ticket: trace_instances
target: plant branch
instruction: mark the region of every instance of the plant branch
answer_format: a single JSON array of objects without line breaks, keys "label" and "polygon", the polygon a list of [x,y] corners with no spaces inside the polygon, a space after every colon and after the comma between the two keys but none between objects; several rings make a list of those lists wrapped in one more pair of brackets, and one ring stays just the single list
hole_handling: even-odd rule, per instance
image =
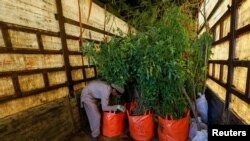
[{"label": "plant branch", "polygon": [[200,131],[201,129],[201,127],[198,120],[198,115],[196,109],[195,109],[193,104],[191,100],[184,87],[182,87],[182,92],[186,98],[191,108],[193,115],[194,115],[198,130]]}]

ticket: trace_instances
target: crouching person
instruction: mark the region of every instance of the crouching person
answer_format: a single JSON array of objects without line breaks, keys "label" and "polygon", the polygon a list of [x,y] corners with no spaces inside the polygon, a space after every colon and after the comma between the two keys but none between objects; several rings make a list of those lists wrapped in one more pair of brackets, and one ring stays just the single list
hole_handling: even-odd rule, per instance
[{"label": "crouching person", "polygon": [[98,141],[98,138],[100,134],[101,116],[101,112],[98,110],[97,99],[101,99],[101,106],[103,111],[116,111],[118,110],[123,112],[127,109],[122,105],[116,105],[110,106],[108,105],[109,101],[109,98],[110,94],[114,95],[114,96],[118,95],[123,94],[125,90],[124,89],[123,87],[120,87],[114,84],[109,84],[103,81],[99,80],[95,80],[90,82],[89,82],[87,86],[85,86],[81,93],[81,107],[84,107],[87,115],[91,130],[92,141]]}]

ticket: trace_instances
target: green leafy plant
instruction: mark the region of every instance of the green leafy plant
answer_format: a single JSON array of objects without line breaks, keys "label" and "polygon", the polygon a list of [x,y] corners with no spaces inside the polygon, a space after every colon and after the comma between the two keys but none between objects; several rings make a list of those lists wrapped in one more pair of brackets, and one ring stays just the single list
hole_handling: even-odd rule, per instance
[{"label": "green leafy plant", "polygon": [[82,49],[83,54],[92,60],[97,67],[98,69],[98,77],[108,82],[109,83],[114,83],[120,86],[126,85],[125,84],[128,78],[128,65],[125,61],[127,57],[126,56],[127,49],[123,46],[120,46],[124,39],[120,38],[113,38],[109,43],[101,42],[99,46],[95,47],[93,44],[89,44],[85,45]]},{"label": "green leafy plant", "polygon": [[[206,61],[202,59],[201,49],[202,43],[207,42],[207,37],[203,37],[199,39],[194,39],[195,25],[188,14],[180,7],[166,3],[158,7],[154,5],[149,14],[145,13],[136,21],[141,20],[150,21],[147,25],[146,21],[142,26],[138,26],[139,29],[135,35],[128,35],[124,37],[114,37],[107,43],[103,42],[98,46],[94,47],[93,43],[86,44],[83,48],[83,54],[93,60],[98,69],[98,77],[110,83],[115,83],[119,85],[125,85],[134,90],[131,90],[131,99],[136,99],[138,103],[138,107],[131,112],[136,115],[141,115],[147,110],[152,110],[156,111],[158,115],[165,116],[170,114],[177,118],[181,117],[185,110],[189,108],[187,100],[190,96],[189,94],[187,99],[183,94],[182,88],[191,89],[201,89],[204,80],[206,79],[204,73],[205,68],[204,66]],[[153,15],[151,19],[145,19],[145,17],[149,18],[149,15]],[[189,85],[194,81],[196,85]],[[190,56],[186,58],[185,53]]]}]

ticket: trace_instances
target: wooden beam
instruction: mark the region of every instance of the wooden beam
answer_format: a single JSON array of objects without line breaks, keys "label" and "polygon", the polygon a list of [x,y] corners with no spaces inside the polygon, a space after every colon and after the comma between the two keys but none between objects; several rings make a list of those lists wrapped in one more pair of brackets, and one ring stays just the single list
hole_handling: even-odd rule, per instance
[{"label": "wooden beam", "polygon": [[0,21],[0,27],[4,28],[8,27],[6,28],[11,29],[13,30],[25,32],[30,33],[38,33],[38,32],[45,35],[54,36],[58,37],[59,36],[59,32],[53,32],[45,30],[35,28],[24,26],[11,23],[4,22]]},{"label": "wooden beam", "polygon": [[233,78],[234,73],[233,69],[233,63],[235,55],[235,51],[236,37],[236,32],[237,16],[237,12],[238,0],[232,0],[231,14],[230,31],[231,34],[230,35],[229,53],[228,66],[227,84],[226,90],[227,88],[226,96],[225,109],[227,109],[229,108],[229,104],[231,101],[231,95],[232,89],[231,89]]},{"label": "wooden beam", "polygon": [[[82,37],[83,41],[87,41],[92,42],[99,44],[101,41],[96,40],[87,38],[83,38]],[[79,40],[79,37],[71,35],[66,35],[67,39]]]},{"label": "wooden beam", "polygon": [[234,60],[233,62],[233,66],[236,67],[236,66],[239,67],[237,66],[244,67],[249,67],[250,65],[250,61],[248,60],[249,61],[245,60]]},{"label": "wooden beam", "polygon": [[212,63],[221,64],[228,64],[228,61],[226,60],[209,60],[208,63]]},{"label": "wooden beam", "polygon": [[237,37],[242,34],[246,33],[250,31],[250,24],[247,25],[241,28],[236,31],[236,35]]},{"label": "wooden beam", "polygon": [[62,4],[61,0],[56,0],[57,12],[58,13],[57,16],[59,24],[60,30],[60,34],[62,46],[64,59],[66,72],[67,78],[67,84],[69,88],[69,92],[71,97],[74,97],[73,80],[72,79],[71,73],[71,69],[69,59],[69,55],[67,45],[66,38],[67,40],[66,36],[65,27],[64,23],[65,25],[65,20],[63,14]]},{"label": "wooden beam", "polygon": [[224,65],[222,64],[220,64],[220,70],[219,81],[221,81],[222,83],[223,79],[224,67]]},{"label": "wooden beam", "polygon": [[0,49],[0,53],[13,54],[62,54],[62,51],[60,50],[56,51],[58,50],[46,50],[30,49],[20,49],[18,48],[14,50],[8,49],[10,50],[4,49]]},{"label": "wooden beam", "polygon": [[213,42],[212,45],[213,46],[217,45],[229,40],[229,36],[230,32],[228,35],[223,37],[218,40]]},{"label": "wooden beam", "polygon": [[217,79],[209,75],[208,74],[208,78],[209,78],[221,86],[225,88],[226,88],[226,84],[221,81],[220,81]]},{"label": "wooden beam", "polygon": [[48,72],[45,70],[42,72],[45,85],[45,87],[49,87],[49,85]]},{"label": "wooden beam", "polygon": [[247,76],[246,89],[245,93],[248,98],[250,99],[250,66],[249,64]]},{"label": "wooden beam", "polygon": [[36,34],[37,38],[38,46],[40,50],[40,51],[44,51],[44,47],[42,41],[41,33],[39,32]]},{"label": "wooden beam", "polygon": [[250,104],[250,98],[249,98],[245,95],[243,95],[245,94],[241,92],[234,88],[231,88],[231,94],[233,94],[245,102],[249,104]]},{"label": "wooden beam", "polygon": [[215,63],[213,63],[212,66],[212,76],[215,77]]},{"label": "wooden beam", "polygon": [[78,84],[82,82],[87,82],[93,80],[97,79],[95,78],[97,77],[91,77],[93,78],[89,78],[80,80],[73,81],[74,86],[76,84]]},{"label": "wooden beam", "polygon": [[[82,27],[86,29],[87,29],[100,33],[105,34],[111,36],[118,36],[114,34],[103,30],[101,29],[99,29],[95,27],[82,23]],[[79,27],[79,24],[81,24],[77,21],[64,17],[65,23],[68,23]]]},{"label": "wooden beam", "polygon": [[25,75],[39,73],[43,73],[45,70],[45,72],[49,72],[62,71],[66,69],[64,67],[60,67],[58,68],[51,68],[47,69],[49,68],[44,69],[40,69],[28,70],[16,71],[12,71],[2,72],[0,73],[0,77],[7,76],[11,76],[12,74],[21,75]]},{"label": "wooden beam", "polygon": [[6,49],[4,50],[9,51],[13,51],[13,47],[12,44],[8,30],[8,27],[5,25],[3,25],[1,26],[3,39],[6,47]]},{"label": "wooden beam", "polygon": [[17,74],[13,74],[12,76],[12,80],[14,87],[15,91],[15,95],[18,97],[21,97],[22,95],[20,87],[20,84],[18,80],[18,75]]}]

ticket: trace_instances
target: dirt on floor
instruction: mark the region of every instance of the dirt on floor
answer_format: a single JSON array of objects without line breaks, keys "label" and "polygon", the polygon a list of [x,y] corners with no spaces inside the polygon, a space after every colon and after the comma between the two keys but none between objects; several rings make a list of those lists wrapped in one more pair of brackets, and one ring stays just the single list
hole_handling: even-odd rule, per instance
[{"label": "dirt on floor", "polygon": [[[129,136],[129,132],[124,131],[126,132],[123,135],[116,137],[109,138],[109,137],[100,136],[99,141],[133,141],[133,139]],[[90,133],[86,133],[86,131],[81,131],[73,137],[71,141],[91,141],[91,138]],[[151,141],[158,141],[157,137],[153,137]]]},{"label": "dirt on floor", "polygon": [[[132,141],[133,139],[128,136],[124,135],[121,135],[121,136],[110,138],[102,136],[100,136],[99,141]],[[91,141],[91,136],[87,134],[83,131],[81,131],[81,132],[74,136],[71,141]]]}]

